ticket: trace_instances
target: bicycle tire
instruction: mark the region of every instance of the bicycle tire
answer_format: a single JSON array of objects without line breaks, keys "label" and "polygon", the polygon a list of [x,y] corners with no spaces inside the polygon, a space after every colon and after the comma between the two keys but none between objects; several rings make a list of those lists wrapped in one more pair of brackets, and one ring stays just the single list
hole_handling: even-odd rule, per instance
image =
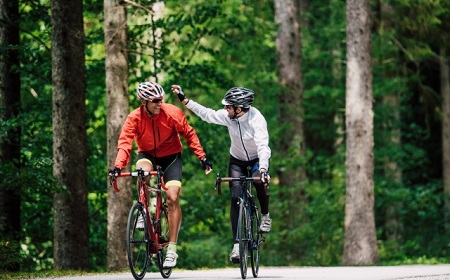
[{"label": "bicycle tire", "polygon": [[247,275],[248,259],[248,226],[249,226],[247,209],[245,203],[241,201],[239,209],[238,228],[239,251],[240,269],[242,279],[245,279]]},{"label": "bicycle tire", "polygon": [[[147,271],[147,268],[149,263],[150,255],[149,256],[150,251],[148,239],[148,227],[147,222],[145,218],[145,213],[142,204],[138,202],[139,203],[134,204],[130,210],[128,220],[126,233],[127,243],[127,253],[129,266],[132,274],[134,278],[138,280],[143,279]],[[137,227],[139,217],[144,217],[143,222],[144,225],[143,229]]]},{"label": "bicycle tire", "polygon": [[155,223],[156,227],[156,233],[157,231],[159,240],[160,248],[157,254],[157,258],[159,270],[163,278],[169,278],[172,272],[172,268],[164,268],[163,265],[167,253],[169,241],[169,231],[168,214],[168,210],[167,206],[162,206],[160,212],[160,217],[156,219]]},{"label": "bicycle tire", "polygon": [[258,212],[258,210],[255,205],[252,206],[251,227],[251,233],[252,233],[251,237],[250,252],[252,271],[253,277],[257,279],[259,271],[260,255],[260,244],[263,240],[261,231],[259,230],[260,224],[260,218]]}]

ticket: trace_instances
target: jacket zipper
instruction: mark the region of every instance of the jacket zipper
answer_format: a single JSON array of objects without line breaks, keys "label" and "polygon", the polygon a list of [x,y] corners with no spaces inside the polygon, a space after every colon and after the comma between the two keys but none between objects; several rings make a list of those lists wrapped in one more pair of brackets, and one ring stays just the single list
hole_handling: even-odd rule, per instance
[{"label": "jacket zipper", "polygon": [[154,121],[152,118],[151,122],[152,120],[152,129],[154,141],[154,157],[157,157],[156,152],[156,137],[155,128]]},{"label": "jacket zipper", "polygon": [[242,146],[246,154],[248,162],[249,160],[250,162],[250,159],[248,155],[248,153],[245,147],[243,139],[242,134],[241,128],[239,120],[236,120],[237,122],[240,135],[240,139],[241,139]]}]

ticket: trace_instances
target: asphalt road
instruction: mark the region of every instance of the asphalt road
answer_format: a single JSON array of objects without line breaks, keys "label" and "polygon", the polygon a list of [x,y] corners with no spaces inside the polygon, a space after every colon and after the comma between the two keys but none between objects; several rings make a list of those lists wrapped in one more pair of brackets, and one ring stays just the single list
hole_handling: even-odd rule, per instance
[{"label": "asphalt road", "polygon": [[[269,280],[291,279],[308,280],[410,280],[450,280],[450,263],[443,265],[414,265],[363,267],[260,267],[258,279]],[[190,271],[175,268],[172,273],[169,279],[190,280],[190,279],[201,280],[224,279],[241,279],[239,267],[234,268]],[[119,273],[117,274],[107,274],[76,276],[57,278],[47,278],[50,279],[79,280],[107,280],[128,279],[133,280],[131,273]],[[144,279],[163,279],[159,272],[146,273]],[[247,274],[247,279],[254,279],[250,267]]]}]

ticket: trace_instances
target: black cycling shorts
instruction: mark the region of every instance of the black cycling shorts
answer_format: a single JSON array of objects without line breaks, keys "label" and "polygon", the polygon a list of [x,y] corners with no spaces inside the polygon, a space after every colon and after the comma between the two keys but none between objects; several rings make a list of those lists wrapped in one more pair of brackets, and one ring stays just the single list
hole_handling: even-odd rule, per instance
[{"label": "black cycling shorts", "polygon": [[181,153],[174,154],[167,156],[158,158],[151,155],[147,153],[139,152],[137,158],[137,162],[142,161],[149,161],[152,165],[154,170],[156,166],[160,166],[164,174],[164,181],[166,185],[176,185],[181,187],[182,175],[182,164]]},{"label": "black cycling shorts", "polygon": [[[259,159],[257,158],[253,160],[249,161],[244,161],[237,159],[230,155],[228,174],[231,177],[238,177],[243,176],[250,177],[255,176],[253,177],[258,177],[260,176],[259,169]],[[230,182],[230,187],[239,187],[242,183],[238,181],[232,181],[234,182]]]}]

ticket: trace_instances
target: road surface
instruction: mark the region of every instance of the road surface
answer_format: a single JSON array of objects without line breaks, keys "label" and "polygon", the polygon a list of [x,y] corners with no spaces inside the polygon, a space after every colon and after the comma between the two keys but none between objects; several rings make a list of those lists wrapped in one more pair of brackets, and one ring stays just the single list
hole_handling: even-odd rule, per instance
[{"label": "road surface", "polygon": [[[391,266],[353,267],[260,267],[258,279],[265,280],[297,279],[302,280],[450,280],[450,264],[442,265],[413,265]],[[174,269],[169,279],[188,280],[237,279],[241,279],[239,267],[222,269],[202,270],[191,271],[179,269]],[[56,278],[46,278],[49,279],[74,280],[119,280],[127,279],[134,280],[130,272],[125,273],[109,274],[94,274]],[[163,279],[159,272],[146,273],[144,279]],[[254,279],[251,270],[250,266],[247,275],[247,279]]]}]

